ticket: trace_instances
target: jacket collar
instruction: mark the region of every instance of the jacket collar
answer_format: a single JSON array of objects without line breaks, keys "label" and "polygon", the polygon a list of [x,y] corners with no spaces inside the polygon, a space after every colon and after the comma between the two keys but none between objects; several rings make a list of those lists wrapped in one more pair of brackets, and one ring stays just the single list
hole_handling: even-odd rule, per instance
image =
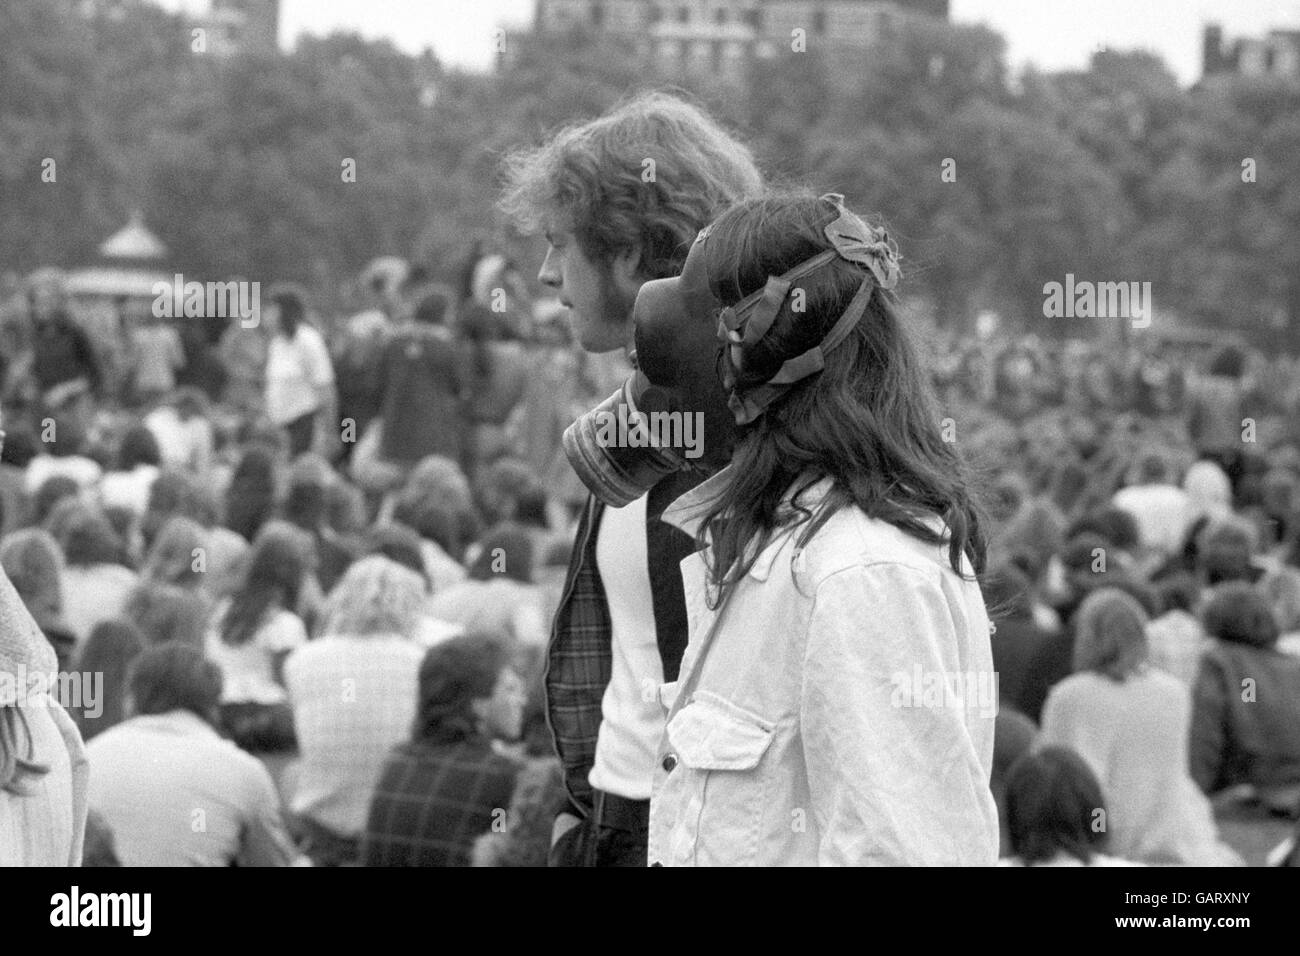
[{"label": "jacket collar", "polygon": [[[663,511],[662,520],[694,538],[698,538],[709,506],[732,481],[735,473],[733,465],[729,465],[676,499]],[[789,535],[798,531],[794,528],[787,528],[776,532],[756,558],[748,574],[760,582],[768,579],[777,555],[784,546]],[[824,476],[800,496],[800,506],[814,511],[833,486],[833,479]],[[794,491],[807,483],[808,478],[802,475],[783,493],[781,514],[792,512]]]}]

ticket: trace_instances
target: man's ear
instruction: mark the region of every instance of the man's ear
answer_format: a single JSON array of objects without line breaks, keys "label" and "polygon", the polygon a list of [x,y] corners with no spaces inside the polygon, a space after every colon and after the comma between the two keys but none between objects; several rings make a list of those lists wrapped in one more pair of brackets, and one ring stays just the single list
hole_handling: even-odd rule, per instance
[{"label": "man's ear", "polygon": [[617,253],[611,263],[611,273],[614,280],[622,292],[634,296],[646,279],[641,273],[641,254],[639,248],[629,247]]}]

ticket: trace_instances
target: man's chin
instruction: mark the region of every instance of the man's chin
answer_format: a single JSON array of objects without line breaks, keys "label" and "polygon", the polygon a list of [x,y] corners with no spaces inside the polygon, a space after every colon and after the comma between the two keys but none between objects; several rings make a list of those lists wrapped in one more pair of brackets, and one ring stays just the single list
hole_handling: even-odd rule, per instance
[{"label": "man's chin", "polygon": [[623,332],[616,327],[583,322],[574,324],[578,326],[576,338],[584,351],[594,354],[603,354],[630,349],[630,344]]}]

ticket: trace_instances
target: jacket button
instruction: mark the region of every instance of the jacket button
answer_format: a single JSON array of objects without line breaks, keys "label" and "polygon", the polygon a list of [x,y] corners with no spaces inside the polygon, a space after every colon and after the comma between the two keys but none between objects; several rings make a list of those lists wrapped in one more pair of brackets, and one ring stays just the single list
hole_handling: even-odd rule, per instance
[{"label": "jacket button", "polygon": [[671,773],[677,764],[677,759],[673,754],[669,754],[664,757],[661,765],[664,771]]}]

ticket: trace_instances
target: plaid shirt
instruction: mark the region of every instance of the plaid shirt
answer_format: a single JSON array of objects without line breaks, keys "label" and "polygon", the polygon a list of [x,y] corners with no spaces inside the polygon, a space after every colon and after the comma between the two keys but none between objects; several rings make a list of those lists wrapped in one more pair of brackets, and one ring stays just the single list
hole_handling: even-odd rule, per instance
[{"label": "plaid shirt", "polygon": [[[545,678],[546,712],[573,811],[585,817],[593,806],[588,774],[593,765],[602,715],[602,700],[612,672],[612,627],[604,588],[596,563],[596,543],[604,505],[590,495],[577,532],[562,599],[554,617]],[[666,683],[676,679],[689,634],[679,561],[696,550],[692,538],[660,519],[665,507],[703,478],[696,472],[679,472],[661,481],[649,493],[647,505],[647,551],[657,639]]]},{"label": "plaid shirt", "polygon": [[474,840],[491,830],[497,820],[505,821],[505,812],[509,808],[518,769],[517,764],[493,751],[487,739],[477,735],[450,742],[416,741],[401,745],[391,752],[376,789],[362,843],[361,858],[364,866],[468,866]]}]

